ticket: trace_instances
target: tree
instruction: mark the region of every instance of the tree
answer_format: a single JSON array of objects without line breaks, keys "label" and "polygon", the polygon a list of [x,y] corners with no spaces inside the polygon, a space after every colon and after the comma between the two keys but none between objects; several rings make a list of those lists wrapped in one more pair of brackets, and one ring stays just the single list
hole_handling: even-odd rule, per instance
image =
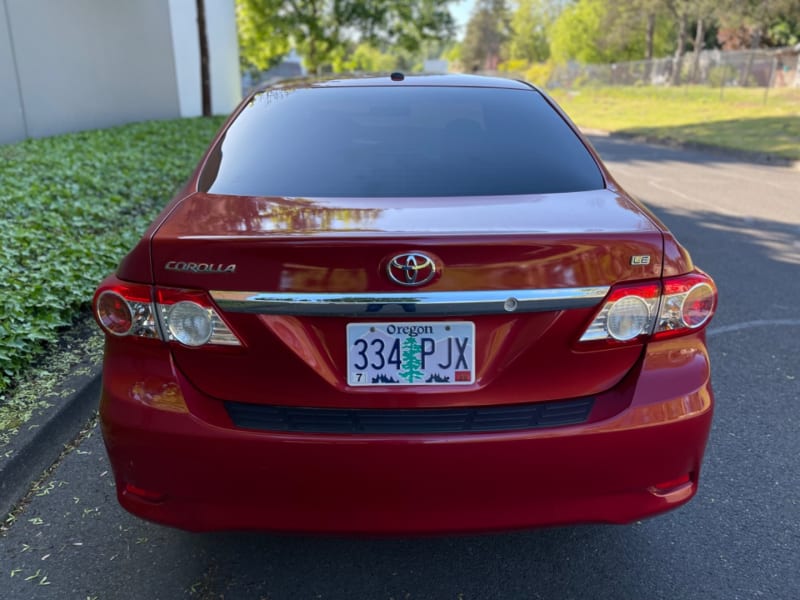
[{"label": "tree", "polygon": [[625,5],[631,9],[627,12],[638,14],[638,21],[644,20],[645,26],[644,32],[645,36],[645,43],[644,60],[652,60],[657,55],[656,48],[656,43],[657,24],[663,23],[665,14],[664,0],[632,0]]},{"label": "tree", "polygon": [[275,3],[256,0],[236,0],[236,16],[240,54],[240,62],[243,70],[265,71],[279,63],[282,58],[292,49],[287,25],[284,20],[277,17]]},{"label": "tree", "polygon": [[468,24],[461,51],[461,57],[464,68],[468,71],[477,71],[483,69],[496,69],[501,59],[501,54],[504,44],[510,36],[510,18],[507,4],[505,0],[477,0]]},{"label": "tree", "polygon": [[642,3],[622,3],[605,0],[580,0],[567,7],[557,18],[550,31],[551,53],[556,62],[575,60],[585,63],[609,63],[639,59],[666,51],[669,37],[670,25],[666,20],[656,20],[656,3],[644,8]]},{"label": "tree", "polygon": [[463,71],[462,54],[462,43],[460,42],[453,43],[443,52],[442,57],[448,61],[451,70],[459,71]]},{"label": "tree", "polygon": [[717,15],[723,27],[733,29],[744,28],[750,35],[749,45],[750,49],[757,49],[762,45],[772,26],[782,21],[789,23],[800,23],[800,2],[796,0],[720,0],[717,4]]},{"label": "tree", "polygon": [[550,55],[548,30],[557,17],[559,7],[550,0],[520,0],[511,18],[511,31],[509,43],[509,60],[524,60],[529,63],[546,61]]},{"label": "tree", "polygon": [[665,0],[665,4],[669,12],[673,17],[677,27],[677,33],[673,66],[670,82],[673,85],[680,85],[683,68],[683,61],[690,35],[690,25],[693,21],[695,26],[694,47],[694,54],[692,63],[690,79],[695,79],[699,66],[699,58],[704,42],[705,28],[714,13],[719,0]]},{"label": "tree", "polygon": [[685,52],[689,33],[689,20],[692,9],[692,0],[667,0],[666,4],[668,9],[674,18],[677,25],[677,37],[670,81],[671,85],[679,85],[681,81],[681,74],[683,62],[683,56]]},{"label": "tree", "polygon": [[771,25],[766,32],[765,39],[770,46],[780,47],[793,46],[800,43],[800,15],[794,18],[790,17],[782,17]]},{"label": "tree", "polygon": [[620,60],[649,60],[667,54],[671,48],[674,30],[664,5],[664,0],[634,0],[630,2],[607,2],[607,10],[603,26],[608,35],[605,45],[608,51],[623,54],[628,57]]},{"label": "tree", "polygon": [[240,47],[243,67],[264,70],[280,61],[294,46],[303,58],[307,69],[313,72],[342,58],[350,45],[366,42],[375,48],[384,45],[412,52],[419,50],[422,41],[433,39],[451,39],[454,33],[454,23],[448,7],[452,0],[236,0]]},{"label": "tree", "polygon": [[597,43],[601,35],[605,11],[604,3],[600,0],[580,0],[565,9],[554,23],[550,31],[551,43],[550,50],[553,57],[557,63],[564,63],[573,60],[583,63],[595,63],[612,62],[606,54],[598,47]]},{"label": "tree", "polygon": [[414,383],[415,379],[422,379],[424,373],[420,370],[422,363],[420,357],[421,348],[415,337],[407,337],[402,346],[403,350],[402,357],[402,370],[398,374],[409,383]]},{"label": "tree", "polygon": [[395,70],[398,62],[398,58],[389,54],[385,54],[365,41],[358,45],[348,61],[345,64],[346,70],[370,73],[386,72]]}]

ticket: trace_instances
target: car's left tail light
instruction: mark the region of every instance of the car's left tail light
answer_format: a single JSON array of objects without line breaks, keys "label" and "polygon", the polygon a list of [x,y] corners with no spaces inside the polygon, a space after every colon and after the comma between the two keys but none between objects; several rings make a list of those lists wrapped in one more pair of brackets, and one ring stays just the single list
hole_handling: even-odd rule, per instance
[{"label": "car's left tail light", "polygon": [[189,347],[216,346],[240,346],[241,342],[222,318],[206,293],[200,290],[162,288],[107,280],[96,292],[93,303],[95,317],[103,330],[112,336],[159,340],[176,343]]},{"label": "car's left tail light", "polygon": [[120,337],[129,336],[156,339],[160,337],[151,299],[151,286],[135,285],[114,285],[104,289],[99,289],[94,298],[94,311],[98,322],[104,331],[112,335]]},{"label": "car's left tail light", "polygon": [[162,327],[162,335],[166,341],[174,341],[186,346],[194,347],[207,345],[240,346],[241,342],[228,326],[217,311],[206,293],[198,290],[163,288],[156,288],[158,314]]}]

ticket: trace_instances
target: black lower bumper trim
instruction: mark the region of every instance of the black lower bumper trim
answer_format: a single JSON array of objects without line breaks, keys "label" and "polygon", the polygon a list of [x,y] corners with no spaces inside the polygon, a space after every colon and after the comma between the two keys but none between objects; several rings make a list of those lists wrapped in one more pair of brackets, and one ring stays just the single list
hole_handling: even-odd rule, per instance
[{"label": "black lower bumper trim", "polygon": [[353,434],[407,434],[510,431],[579,424],[587,421],[594,401],[593,397],[570,400],[513,405],[432,409],[346,409],[261,405],[237,402],[226,402],[225,406],[234,425],[241,428],[280,432],[332,433]]}]

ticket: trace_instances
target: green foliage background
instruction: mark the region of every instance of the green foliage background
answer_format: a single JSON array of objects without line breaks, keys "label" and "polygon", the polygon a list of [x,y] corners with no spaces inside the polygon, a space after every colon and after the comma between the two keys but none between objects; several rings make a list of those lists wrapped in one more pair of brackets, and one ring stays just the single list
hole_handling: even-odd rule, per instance
[{"label": "green foliage background", "polygon": [[[559,65],[572,61],[585,64],[602,64],[674,56],[696,50],[720,48],[724,50],[767,48],[794,45],[800,38],[800,0],[627,0],[623,3],[616,0],[476,0],[463,42],[456,50],[462,70],[493,70],[499,56],[501,70],[522,74],[532,66],[548,61]],[[673,84],[680,83],[677,74]]]},{"label": "green foliage background", "polygon": [[152,219],[161,209],[178,186],[187,178],[223,120],[217,117],[140,123],[103,130],[83,132],[0,146],[0,401],[15,376],[37,356],[44,344],[55,340],[60,328],[70,324],[77,313],[87,306],[98,282],[114,269],[124,254],[136,243]]},{"label": "green foliage background", "polygon": [[[564,63],[574,59],[581,63],[611,63],[621,61],[645,59],[645,37],[646,21],[640,9],[634,4],[619,3],[613,8],[613,12],[609,9],[607,0],[582,0],[566,7],[549,29],[551,54],[557,63]],[[654,34],[654,56],[664,56],[673,51],[675,33],[673,21],[668,18],[658,18]]]},{"label": "green foliage background", "polygon": [[[365,56],[364,48],[372,48],[372,53],[388,53],[401,59],[403,54],[422,54],[427,43],[449,41],[454,36],[454,22],[448,6],[457,0],[337,0],[333,2],[321,2],[317,0],[294,0],[288,3],[281,0],[235,0],[241,64],[243,70],[264,71],[277,64],[294,47],[303,58],[304,64],[310,73],[328,69],[341,70],[352,58],[360,67],[366,59],[372,66],[376,57]],[[359,47],[362,51],[360,57],[352,57]],[[386,59],[379,57],[379,66],[386,65]]]}]

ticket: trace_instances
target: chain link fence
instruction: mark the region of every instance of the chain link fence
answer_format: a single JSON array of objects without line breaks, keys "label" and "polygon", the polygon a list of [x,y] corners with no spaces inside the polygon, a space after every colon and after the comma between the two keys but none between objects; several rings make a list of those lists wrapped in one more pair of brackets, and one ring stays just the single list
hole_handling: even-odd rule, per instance
[{"label": "chain link fence", "polygon": [[613,86],[618,85],[632,86],[639,85],[663,86],[668,85],[706,85],[723,89],[727,87],[800,88],[800,44],[794,47],[752,51],[733,51],[707,50],[697,54],[687,53],[681,59],[667,58],[598,65],[584,65],[573,63],[556,67],[546,85],[550,88],[567,88],[591,85]]}]

